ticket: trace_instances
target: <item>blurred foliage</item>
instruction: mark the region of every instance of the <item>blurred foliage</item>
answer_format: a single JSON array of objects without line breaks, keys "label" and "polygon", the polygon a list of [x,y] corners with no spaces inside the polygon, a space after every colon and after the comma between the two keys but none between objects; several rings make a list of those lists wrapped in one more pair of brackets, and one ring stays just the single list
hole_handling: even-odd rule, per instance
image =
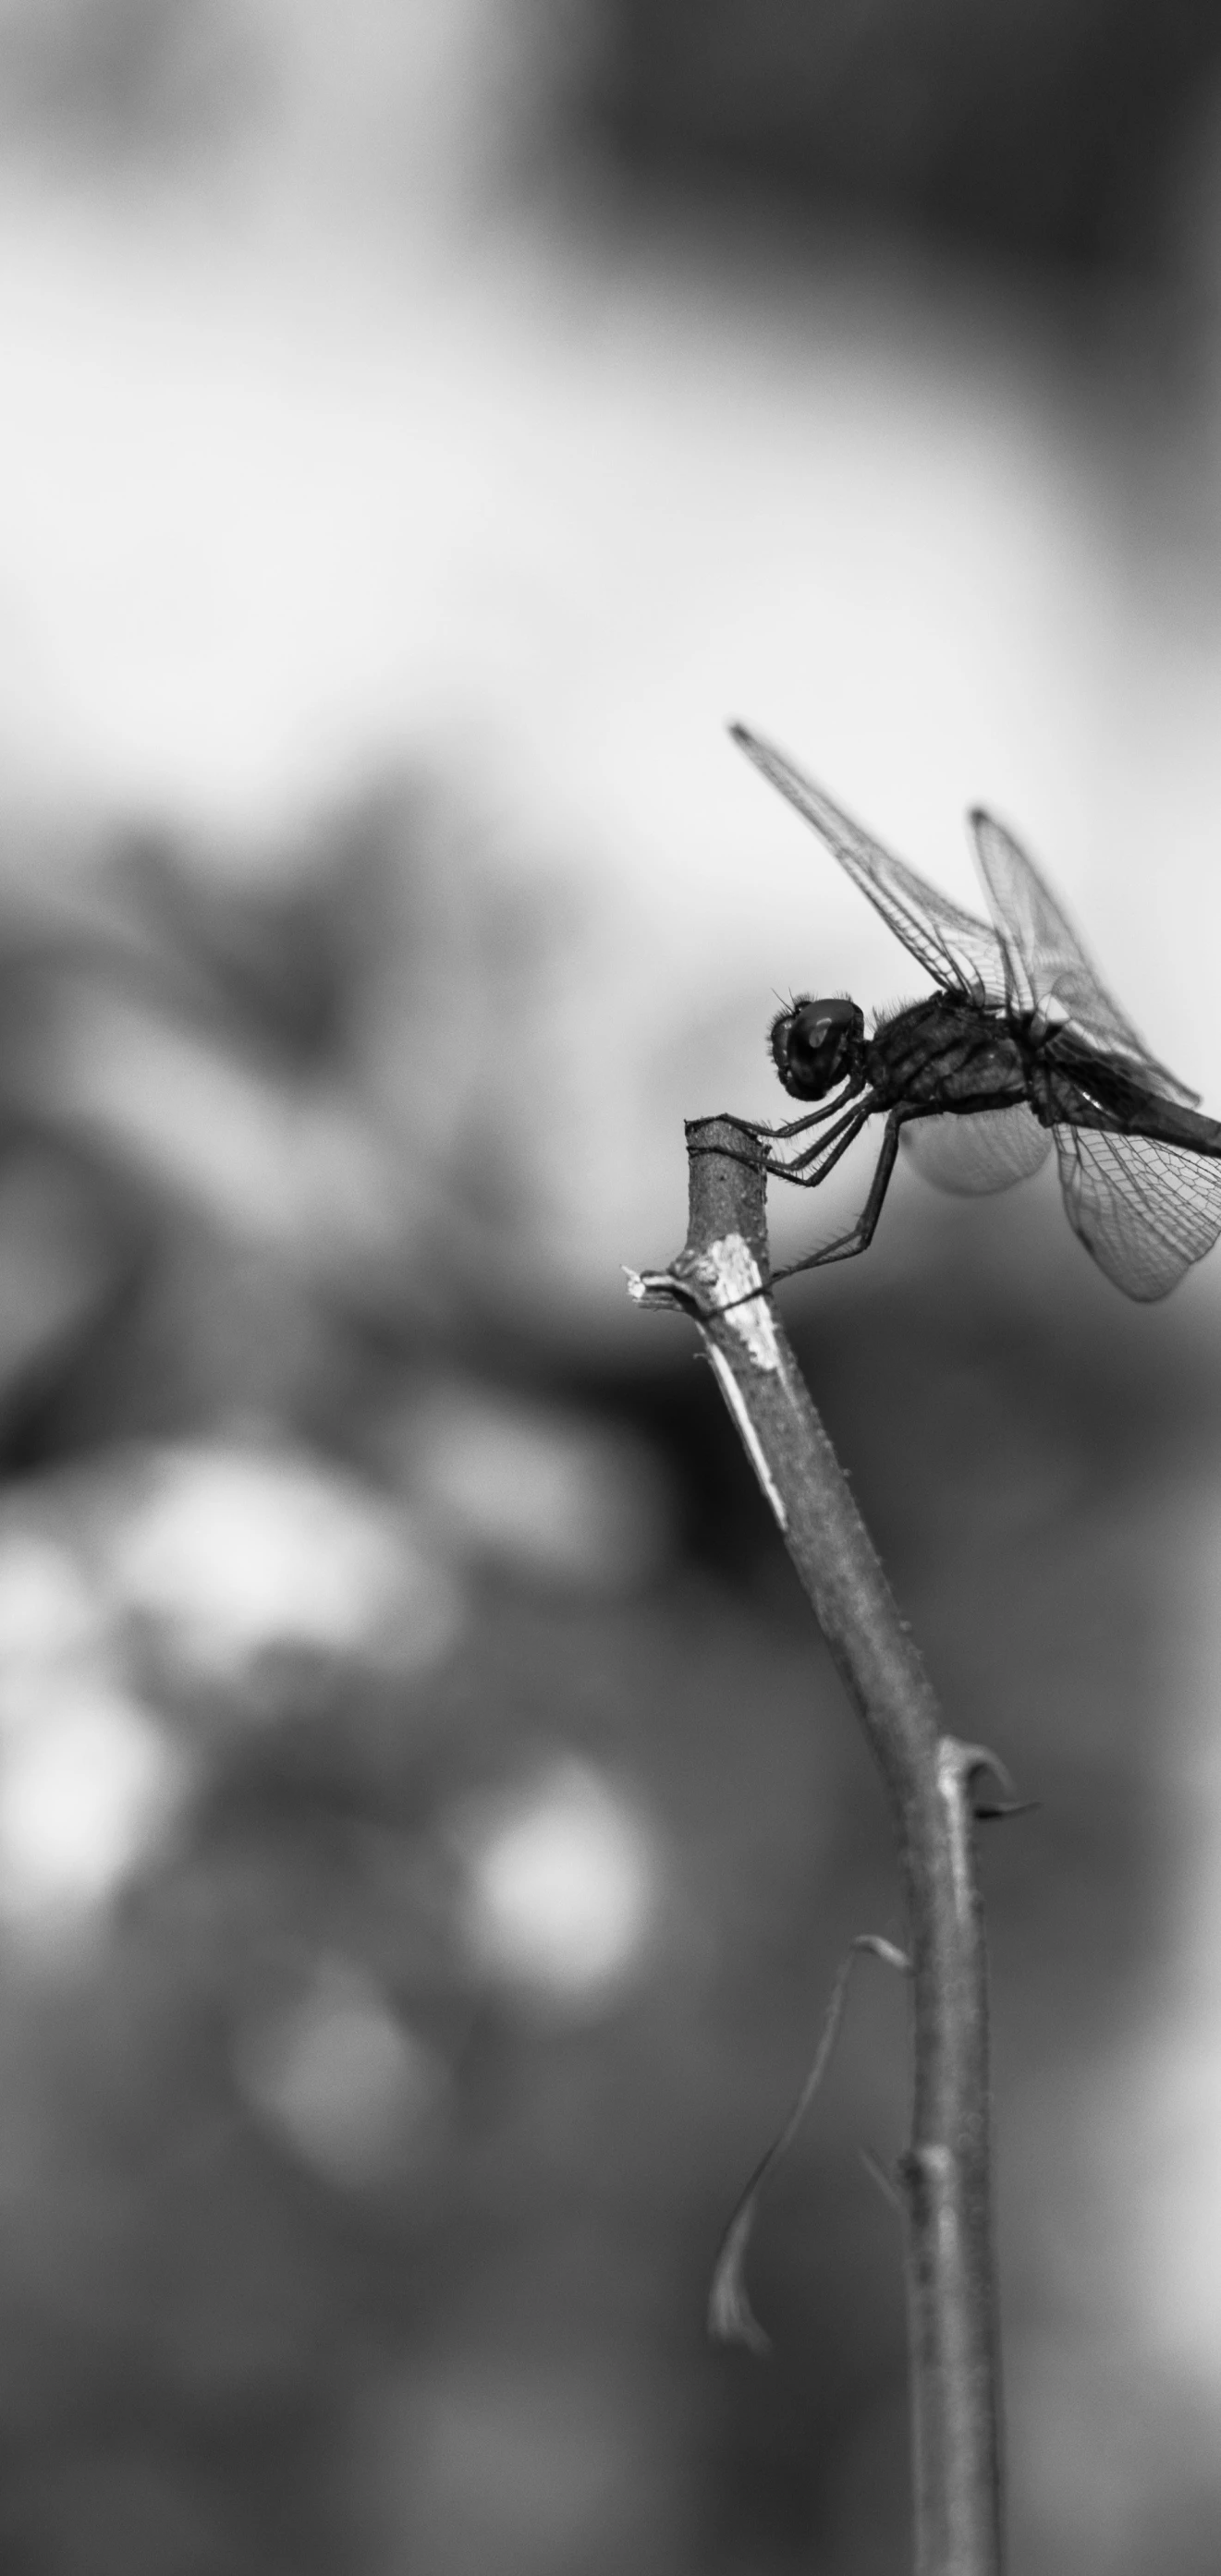
[{"label": "blurred foliage", "polygon": [[[441,1109],[455,1033],[501,1008],[477,919],[479,871],[440,864],[436,798],[402,784],[361,803],[259,873],[149,835],[11,876],[5,915],[0,1267],[7,1492],[0,1532],[0,2421],[4,2566],[46,2576],[239,2576],[239,2571],[667,2569],[879,2569],[902,2560],[907,2509],[901,2268],[893,2221],[856,2154],[896,2152],[906,2109],[904,1997],[880,1975],[862,1986],[810,2137],[763,2209],[751,2281],[777,2350],[769,2370],[703,2345],[703,2302],[721,2223],[803,2070],[837,1954],[854,1930],[899,1928],[881,1797],[729,1428],[680,1328],[629,1366],[563,1347],[497,1284],[507,1214]],[[1149,1496],[1215,1453],[1221,1380],[1189,1330],[1154,1340],[1065,1243],[1063,1282],[1001,1267],[965,1214],[949,1209],[912,1267],[816,1283],[797,1322],[810,1373],[959,1728],[992,1740],[1041,1809],[985,1851],[997,1967],[1003,2194],[1015,2343],[1089,2330],[1089,2288],[1058,2277],[1050,2216],[1075,2186],[1054,2110],[1085,2087],[1082,2059],[1124,2028],[1162,1906],[1155,1754],[1146,1732],[1164,1634]],[[1034,2084],[1045,2124],[1016,2175],[1003,2147]]]},{"label": "blurred foliage", "polygon": [[1209,0],[1070,0],[1035,8],[1010,0],[982,12],[956,0],[596,0],[444,0],[432,9],[356,0],[340,14],[313,0],[286,11],[276,0],[0,0],[0,133],[20,150],[119,167],[286,146],[303,114],[325,163],[370,153],[389,176],[426,158],[428,113],[448,121],[455,101],[433,96],[439,67],[472,93],[495,65],[482,148],[497,151],[505,100],[526,160],[589,146],[650,180],[795,198],[834,218],[926,230],[1037,265],[1149,265],[1165,247],[1167,209],[1182,152],[1198,137],[1221,71],[1221,30]]},{"label": "blurred foliage", "polygon": [[602,0],[588,94],[596,124],[632,165],[653,175],[795,195],[829,214],[945,233],[995,254],[1054,264],[1146,263],[1157,254],[1179,156],[1221,65],[1221,27],[1209,1],[1065,0],[1048,9],[1012,0],[981,13],[965,0],[814,0]]}]

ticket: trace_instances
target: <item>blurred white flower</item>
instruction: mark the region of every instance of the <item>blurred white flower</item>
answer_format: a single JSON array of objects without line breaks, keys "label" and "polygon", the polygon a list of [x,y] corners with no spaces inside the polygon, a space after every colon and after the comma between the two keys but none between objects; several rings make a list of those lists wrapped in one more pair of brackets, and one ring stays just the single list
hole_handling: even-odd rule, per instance
[{"label": "blurred white flower", "polygon": [[30,1688],[24,1718],[18,1718],[10,1701],[0,1739],[0,1912],[10,1924],[35,1935],[55,1934],[91,1918],[171,1828],[193,1783],[193,1766],[150,1716],[103,1679],[58,1680],[47,1676],[41,1689]]},{"label": "blurred white flower", "polygon": [[475,1803],[458,1822],[457,1837],[467,1869],[467,1938],[484,1971],[520,1993],[583,2018],[611,2004],[646,1957],[656,1911],[657,1858],[648,1830],[592,1767],[573,1758],[555,1763],[531,1788],[497,1802]]},{"label": "blurred white flower", "polygon": [[151,1622],[163,1651],[180,1671],[206,1682],[235,1684],[248,1679],[261,1654],[280,1646],[388,1662],[400,1670],[426,1665],[451,1645],[461,1615],[455,1585],[444,1567],[424,1553],[399,1511],[367,1486],[302,1452],[216,1444],[170,1448],[150,1460],[133,1504],[108,1535],[109,1570],[122,1608]]},{"label": "blurred white flower", "polygon": [[255,2018],[238,2036],[234,2066],[241,2091],[258,2117],[306,2164],[328,2180],[352,2189],[392,2176],[445,2090],[446,2072],[438,2056],[398,2019],[375,1982],[358,1965],[340,1958],[327,1958],[304,1995],[275,2016]]},{"label": "blurred white flower", "polygon": [[407,1418],[402,1447],[408,1488],[429,1520],[437,1522],[458,1548],[547,1583],[614,1594],[632,1588],[656,1573],[673,1536],[670,1502],[660,1461],[641,1438],[576,1413],[463,1385],[433,1390]]},{"label": "blurred white flower", "polygon": [[194,1784],[194,1767],[187,1755],[127,1692],[114,1660],[107,1600],[69,1542],[12,1508],[0,1532],[0,1920],[39,1944],[85,1927],[170,1830]]}]

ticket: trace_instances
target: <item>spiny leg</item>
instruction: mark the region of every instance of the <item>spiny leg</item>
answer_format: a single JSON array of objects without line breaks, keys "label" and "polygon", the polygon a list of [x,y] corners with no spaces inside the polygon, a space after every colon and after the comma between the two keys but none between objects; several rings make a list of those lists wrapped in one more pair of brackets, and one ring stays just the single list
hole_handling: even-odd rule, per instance
[{"label": "spiny leg", "polygon": [[[841,1104],[834,1104],[782,1130],[772,1130],[759,1123],[726,1112],[722,1121],[757,1143],[769,1144],[797,1133],[829,1116],[832,1108],[839,1107],[838,1122],[801,1154],[786,1162],[764,1153],[762,1168],[769,1176],[789,1179],[802,1188],[816,1186],[872,1114],[872,1105],[858,1101],[845,1111]],[[731,1148],[688,1144],[689,1155],[715,1154],[753,1164],[755,1159],[751,1154],[733,1155]],[[827,1155],[818,1171],[807,1171],[804,1167]]]},{"label": "spiny leg", "polygon": [[[868,1248],[875,1230],[895,1164],[904,1111],[894,1109],[887,1118],[879,1155],[864,1208],[851,1231],[815,1252],[772,1273],[772,1284],[802,1271],[852,1257]],[[799,1186],[816,1186],[851,1141],[851,1136],[845,1138],[822,1171],[798,1180]]]},{"label": "spiny leg", "polygon": [[786,1141],[843,1112],[844,1108],[844,1097],[841,1087],[839,1099],[826,1102],[803,1116],[770,1129],[760,1129],[759,1133],[766,1133],[775,1141]]},{"label": "spiny leg", "polygon": [[873,1113],[873,1103],[867,1100],[854,1102],[825,1134],[789,1161],[774,1161],[769,1157],[765,1166],[770,1173],[792,1180],[797,1186],[816,1187]]},{"label": "spiny leg", "polygon": [[817,1188],[859,1134],[873,1112],[870,1103],[856,1104],[842,1116],[839,1122],[802,1154],[787,1162],[766,1159],[765,1168],[769,1175],[783,1178],[800,1188]]},{"label": "spiny leg", "polygon": [[[770,1174],[792,1180],[797,1187],[816,1188],[860,1133],[872,1112],[871,1106],[867,1103],[853,1108],[841,1121],[843,1132],[832,1130],[810,1153],[823,1153],[827,1157],[817,1171],[803,1171],[793,1166],[765,1161],[763,1169]],[[769,1287],[775,1280],[791,1275],[793,1269],[801,1269],[810,1266],[806,1261],[769,1274]],[[730,1306],[749,1302],[760,1291],[751,1289],[738,1298],[728,1301]],[[880,1161],[886,1158],[887,1142],[884,1138]],[[690,1152],[709,1151],[714,1149],[690,1147]],[[891,1149],[890,1166],[895,1157]],[[887,1136],[892,1122],[888,1121]],[[833,1251],[830,1257],[840,1257]],[[744,1126],[740,1120],[732,1122]]]},{"label": "spiny leg", "polygon": [[723,1122],[754,1138],[776,1143],[783,1142],[844,1114],[845,1106],[843,1091],[841,1085],[838,1099],[825,1102],[802,1117],[775,1127],[764,1121],[745,1118],[731,1113],[724,1113]]}]

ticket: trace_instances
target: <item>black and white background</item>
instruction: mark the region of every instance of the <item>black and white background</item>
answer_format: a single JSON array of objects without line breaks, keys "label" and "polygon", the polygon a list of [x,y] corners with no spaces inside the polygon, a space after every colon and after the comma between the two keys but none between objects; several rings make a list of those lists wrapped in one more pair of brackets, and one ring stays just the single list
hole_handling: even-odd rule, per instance
[{"label": "black and white background", "polygon": [[[917,970],[723,735],[734,714],[774,734],[899,851],[972,902],[962,812],[985,798],[1032,842],[1150,1044],[1221,1109],[1221,18],[1201,0],[996,0],[47,0],[0,1],[0,2559],[20,2576],[889,2576],[908,2551],[902,2291],[897,2227],[857,2155],[896,2152],[907,2099],[903,1998],[866,1971],[809,2135],[764,2206],[751,2272],[772,2363],[707,2350],[702,2315],[719,2228],[803,2073],[845,1940],[900,1928],[881,1794],[686,1327],[630,1308],[619,1265],[665,1261],[684,1231],[683,1115],[778,1108],[762,1041],[777,990],[911,996]],[[1221,1262],[1201,1266],[1166,1307],[1129,1308],[1083,1258],[1046,1174],[1008,1199],[961,1204],[900,1176],[869,1258],[785,1292],[806,1367],[958,1733],[993,1744],[1038,1810],[987,1842],[1014,2569],[1052,2576],[1210,2576],[1221,2495]],[[811,1202],[775,1203],[776,1243],[792,1256],[860,1202],[867,1151]]]}]

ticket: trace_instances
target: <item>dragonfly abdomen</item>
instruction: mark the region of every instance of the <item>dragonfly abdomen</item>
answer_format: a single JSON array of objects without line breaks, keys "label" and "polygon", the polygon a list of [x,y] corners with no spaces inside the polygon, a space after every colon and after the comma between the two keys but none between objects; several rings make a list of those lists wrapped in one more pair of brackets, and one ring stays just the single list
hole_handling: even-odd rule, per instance
[{"label": "dragonfly abdomen", "polygon": [[1043,1124],[1069,1124],[1082,1128],[1157,1140],[1211,1159],[1221,1158],[1221,1122],[1166,1096],[1138,1078],[1119,1060],[1101,1058],[1079,1051],[1074,1064],[1040,1065],[1031,1073],[1031,1104]]}]

